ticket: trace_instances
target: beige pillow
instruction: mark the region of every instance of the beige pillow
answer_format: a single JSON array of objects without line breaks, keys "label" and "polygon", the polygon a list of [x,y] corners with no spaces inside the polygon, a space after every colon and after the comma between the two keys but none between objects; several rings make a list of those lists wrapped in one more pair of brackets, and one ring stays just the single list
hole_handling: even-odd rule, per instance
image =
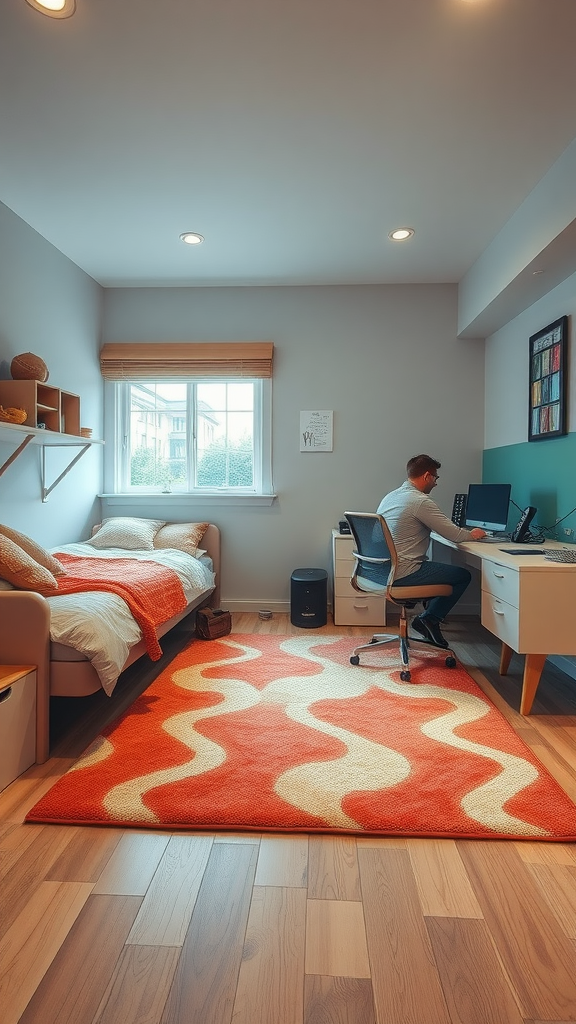
[{"label": "beige pillow", "polygon": [[0,534],[0,577],[12,584],[18,589],[36,591],[43,594],[53,594],[58,592],[58,584],[54,575],[45,567],[36,562],[26,551],[3,534]]},{"label": "beige pillow", "polygon": [[54,576],[61,574],[65,571],[61,563],[39,544],[30,538],[16,530],[0,524],[0,534],[6,537],[16,544],[34,560],[42,566],[46,568]]},{"label": "beige pillow", "polygon": [[112,517],[104,520],[102,525],[87,542],[96,548],[122,548],[128,550],[153,550],[153,544],[154,538],[159,529],[164,526],[165,521],[152,520],[133,517]]},{"label": "beige pillow", "polygon": [[154,548],[158,549],[167,548],[176,548],[196,557],[199,544],[210,523],[203,522],[201,523],[185,523],[167,524],[160,529],[154,538]]}]

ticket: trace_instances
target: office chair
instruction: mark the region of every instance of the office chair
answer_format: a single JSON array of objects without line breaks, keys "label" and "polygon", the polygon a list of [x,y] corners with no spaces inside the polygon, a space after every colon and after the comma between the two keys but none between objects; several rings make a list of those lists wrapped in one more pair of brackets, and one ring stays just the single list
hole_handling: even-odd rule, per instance
[{"label": "office chair", "polygon": [[400,675],[402,681],[409,682],[411,678],[409,658],[410,649],[441,651],[447,655],[445,663],[448,668],[456,667],[454,652],[449,648],[441,647],[430,641],[408,636],[407,609],[412,608],[418,603],[437,596],[447,596],[453,592],[450,584],[434,584],[415,586],[395,586],[394,582],[397,566],[397,555],[393,539],[384,517],[374,513],[345,512],[346,517],[356,544],[354,555],[356,562],[351,584],[358,592],[382,595],[400,608],[399,634],[375,634],[367,644],[356,647],[350,658],[351,665],[359,665],[361,651],[371,650],[395,642],[399,643],[402,669]]}]

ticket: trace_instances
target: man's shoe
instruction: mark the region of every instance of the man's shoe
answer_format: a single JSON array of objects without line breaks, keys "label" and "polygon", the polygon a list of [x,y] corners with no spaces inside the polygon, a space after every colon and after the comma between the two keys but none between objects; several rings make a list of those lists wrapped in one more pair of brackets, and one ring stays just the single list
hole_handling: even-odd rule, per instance
[{"label": "man's shoe", "polygon": [[449,647],[448,642],[441,633],[439,622],[434,620],[417,616],[411,621],[411,628],[421,635],[422,637],[436,646],[446,649]]}]

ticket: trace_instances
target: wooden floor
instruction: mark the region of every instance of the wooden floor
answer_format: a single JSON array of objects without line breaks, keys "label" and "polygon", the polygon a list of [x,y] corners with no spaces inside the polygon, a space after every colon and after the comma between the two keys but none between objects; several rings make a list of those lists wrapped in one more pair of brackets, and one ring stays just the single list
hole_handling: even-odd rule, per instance
[{"label": "wooden floor", "polygon": [[[183,627],[164,642],[165,657],[152,668],[132,667],[114,697],[53,700],[52,756],[44,766],[34,766],[0,795],[0,846],[2,890],[0,929],[0,1011],[3,1024],[372,1024],[510,1024],[576,1021],[576,846],[550,843],[224,834],[194,834],[21,824],[28,808],[53,784],[100,729],[127,707],[191,636]],[[448,631],[458,657],[576,802],[576,682],[547,665],[531,716],[518,716],[522,659],[515,655],[506,680],[497,673],[499,650],[494,638],[471,620],[455,620]],[[233,632],[303,633],[280,614],[263,623],[254,616],[235,614]],[[353,636],[365,636],[357,629],[328,626],[319,631]]]}]

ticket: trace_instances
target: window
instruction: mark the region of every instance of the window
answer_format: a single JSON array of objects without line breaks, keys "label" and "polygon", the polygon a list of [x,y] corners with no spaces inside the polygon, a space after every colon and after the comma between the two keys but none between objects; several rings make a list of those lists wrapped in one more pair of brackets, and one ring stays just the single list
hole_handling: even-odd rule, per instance
[{"label": "window", "polygon": [[179,381],[161,380],[118,381],[108,385],[108,395],[114,410],[113,421],[117,424],[115,444],[108,447],[114,451],[114,492],[119,493],[202,493],[263,494],[271,491],[270,454],[270,381],[238,379]]},{"label": "window", "polygon": [[274,343],[267,341],[238,342],[105,343],[100,353],[101,372],[105,380],[105,487],[108,495],[164,493],[187,495],[253,496],[257,505],[272,500],[271,449],[271,386]]}]

